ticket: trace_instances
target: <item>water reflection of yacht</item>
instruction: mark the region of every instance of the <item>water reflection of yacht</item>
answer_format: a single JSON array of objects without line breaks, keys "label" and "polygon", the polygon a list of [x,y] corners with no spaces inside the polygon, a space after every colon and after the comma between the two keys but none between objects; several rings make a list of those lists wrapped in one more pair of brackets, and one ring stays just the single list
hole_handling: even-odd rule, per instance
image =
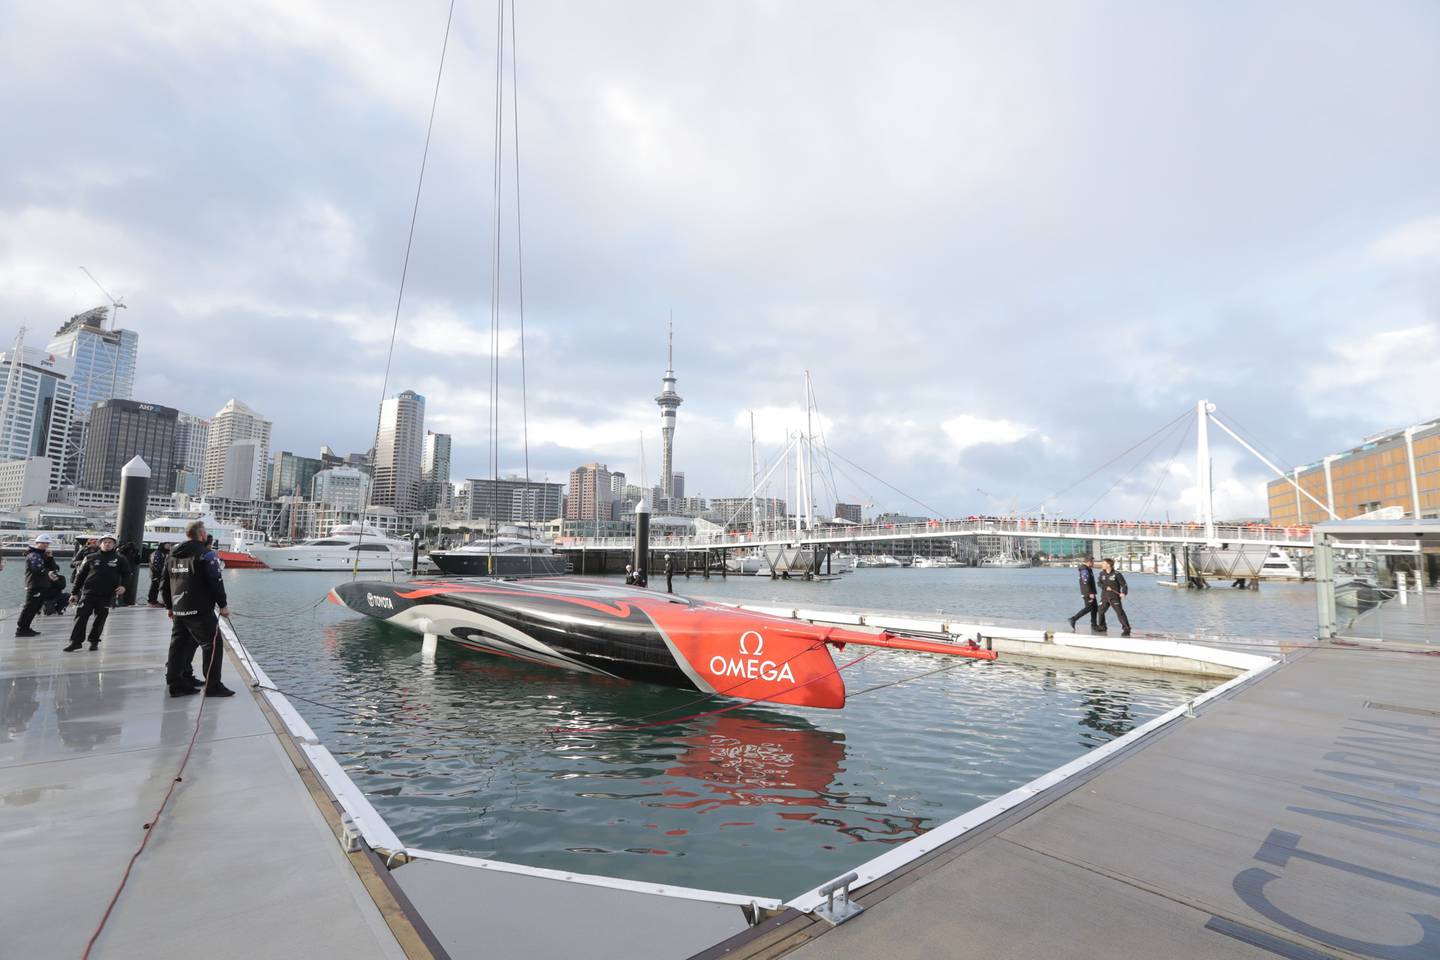
[{"label": "water reflection of yacht", "polygon": [[480,539],[457,549],[431,551],[428,558],[442,571],[453,575],[515,577],[534,576],[543,577],[563,575],[570,572],[570,561],[554,553],[553,544],[545,540],[532,528],[507,525],[499,528],[493,536]]},{"label": "water reflection of yacht", "polygon": [[288,546],[251,546],[250,553],[274,570],[360,571],[379,571],[408,570],[412,555],[411,541],[391,538],[374,526],[351,523],[335,525],[328,536]]}]

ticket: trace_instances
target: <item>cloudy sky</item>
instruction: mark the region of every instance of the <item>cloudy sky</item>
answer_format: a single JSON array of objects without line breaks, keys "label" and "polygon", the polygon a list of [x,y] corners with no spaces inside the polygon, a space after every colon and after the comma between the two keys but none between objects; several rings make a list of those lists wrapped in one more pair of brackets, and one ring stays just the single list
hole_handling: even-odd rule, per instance
[{"label": "cloudy sky", "polygon": [[[1205,397],[1288,467],[1440,412],[1440,6],[1420,3],[701,3],[519,1],[517,31],[530,471],[555,479],[592,458],[638,477],[643,433],[649,480],[655,480],[665,320],[673,310],[681,407],[675,457],[693,495],[748,493],[750,409],[755,411],[761,458],[775,455],[801,412],[804,371],[811,371],[842,498],[922,513],[900,490],[948,516],[1013,508],[1116,517],[1193,515],[1193,440],[1174,428],[1077,483]],[[137,398],[208,415],[235,395],[275,420],[275,449],[365,449],[371,442],[447,2],[7,3],[0,45],[0,340],[26,325],[35,340],[101,299],[79,264],[128,302],[122,320],[142,336]],[[427,426],[455,435],[455,477],[488,475],[496,5],[458,0],[389,383],[428,397]],[[513,166],[505,168],[499,469],[523,470]],[[1266,470],[1232,445],[1216,441],[1217,508],[1226,515],[1261,514]]]}]

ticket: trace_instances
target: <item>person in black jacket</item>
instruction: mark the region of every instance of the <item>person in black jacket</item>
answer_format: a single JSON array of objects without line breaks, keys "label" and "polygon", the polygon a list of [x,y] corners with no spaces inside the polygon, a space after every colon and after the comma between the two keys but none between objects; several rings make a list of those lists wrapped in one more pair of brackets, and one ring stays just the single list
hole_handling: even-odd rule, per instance
[{"label": "person in black jacket", "polygon": [[17,622],[16,637],[35,637],[41,634],[32,628],[33,619],[43,607],[47,597],[56,589],[55,584],[61,581],[58,565],[49,551],[50,535],[42,534],[35,538],[26,554],[25,589],[25,601]]},{"label": "person in black jacket", "polygon": [[1104,568],[1099,578],[1102,600],[1099,613],[1099,632],[1106,632],[1106,612],[1113,607],[1122,627],[1122,636],[1131,636],[1131,627],[1123,605],[1123,600],[1128,594],[1128,587],[1123,574],[1116,570],[1112,559],[1107,558],[1102,561]]},{"label": "person in black jacket", "polygon": [[75,548],[70,565],[72,576],[76,575],[81,565],[99,550],[99,541],[95,538],[86,539],[76,538]]},{"label": "person in black jacket", "polygon": [[1097,618],[1098,607],[1096,581],[1090,558],[1086,556],[1080,560],[1078,568],[1079,583],[1080,593],[1085,606],[1068,620],[1071,630],[1075,629],[1076,622],[1088,613],[1092,630],[1098,629]]},{"label": "person in black jacket", "polygon": [[670,554],[665,554],[664,572],[666,581],[667,593],[673,594],[673,584],[674,568],[672,558]]},{"label": "person in black jacket", "polygon": [[148,605],[155,607],[160,607],[164,605],[159,602],[159,593],[165,574],[165,565],[170,553],[170,546],[165,543],[159,543],[152,553],[149,564],[150,574],[150,583],[148,597]]},{"label": "person in black jacket", "polygon": [[166,675],[170,697],[181,697],[199,692],[202,685],[193,675],[193,658],[197,648],[203,649],[203,687],[206,696],[227,697],[235,693],[221,683],[223,645],[220,641],[216,606],[220,617],[229,617],[222,567],[215,552],[206,547],[207,535],[203,521],[190,522],[186,529],[187,539],[170,554],[161,588],[164,603],[173,622]]},{"label": "person in black jacket", "polygon": [[80,565],[72,587],[72,599],[79,603],[69,645],[62,649],[65,653],[82,649],[88,623],[93,614],[94,621],[89,633],[90,650],[97,650],[112,603],[125,593],[124,584],[133,570],[130,562],[116,551],[116,538],[111,534],[101,536],[98,551]]}]

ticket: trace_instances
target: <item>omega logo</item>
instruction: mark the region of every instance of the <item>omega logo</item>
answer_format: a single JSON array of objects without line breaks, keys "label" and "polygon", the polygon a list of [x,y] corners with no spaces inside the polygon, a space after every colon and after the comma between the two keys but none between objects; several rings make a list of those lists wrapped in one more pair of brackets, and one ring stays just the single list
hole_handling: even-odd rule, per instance
[{"label": "omega logo", "polygon": [[[765,641],[759,632],[751,630],[740,635],[738,646],[740,656],[728,658],[720,655],[713,656],[709,663],[710,672],[721,677],[731,677],[743,680],[786,681],[795,684],[795,677],[788,662],[778,664],[772,660],[761,660]],[[753,642],[753,650],[749,648]]]}]

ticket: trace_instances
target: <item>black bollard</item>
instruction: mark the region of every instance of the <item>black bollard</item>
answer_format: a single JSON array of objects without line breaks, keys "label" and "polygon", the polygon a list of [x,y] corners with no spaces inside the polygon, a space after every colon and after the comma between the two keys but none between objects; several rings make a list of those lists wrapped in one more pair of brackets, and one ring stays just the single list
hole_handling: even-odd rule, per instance
[{"label": "black bollard", "polygon": [[411,576],[419,575],[419,551],[421,539],[421,534],[417,531],[412,534],[412,563]]},{"label": "black bollard", "polygon": [[648,579],[648,567],[650,524],[650,506],[647,500],[642,499],[636,509],[636,522],[637,534],[633,560],[638,586],[646,586]]},{"label": "black bollard", "polygon": [[[133,543],[138,547],[143,543],[146,511],[151,470],[138,454],[122,467],[116,527],[116,535],[119,544]],[[128,606],[134,603],[138,587],[138,563],[124,582],[125,591],[120,603]]]}]

